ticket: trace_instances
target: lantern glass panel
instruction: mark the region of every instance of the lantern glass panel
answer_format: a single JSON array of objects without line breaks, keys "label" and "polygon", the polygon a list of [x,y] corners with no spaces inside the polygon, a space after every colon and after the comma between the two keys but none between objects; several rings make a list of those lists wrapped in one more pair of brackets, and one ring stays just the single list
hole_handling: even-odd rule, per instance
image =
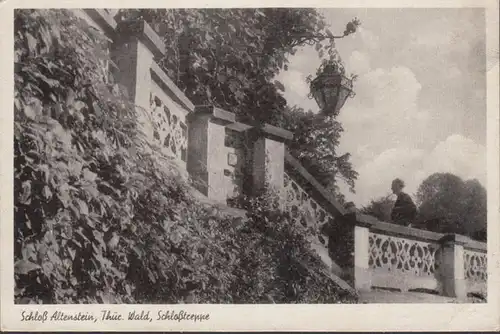
[{"label": "lantern glass panel", "polygon": [[335,110],[336,108],[337,101],[338,95],[338,87],[332,86],[328,86],[324,88],[325,96],[325,103],[326,107],[330,110]]},{"label": "lantern glass panel", "polygon": [[346,101],[350,93],[350,90],[347,88],[343,86],[342,85],[338,98],[338,103],[337,101],[338,106],[338,110],[340,110],[342,108]]},{"label": "lantern glass panel", "polygon": [[325,100],[324,98],[322,89],[320,88],[321,89],[316,89],[313,93],[313,97],[315,98],[316,102],[320,108],[321,109],[323,109],[325,105]]}]

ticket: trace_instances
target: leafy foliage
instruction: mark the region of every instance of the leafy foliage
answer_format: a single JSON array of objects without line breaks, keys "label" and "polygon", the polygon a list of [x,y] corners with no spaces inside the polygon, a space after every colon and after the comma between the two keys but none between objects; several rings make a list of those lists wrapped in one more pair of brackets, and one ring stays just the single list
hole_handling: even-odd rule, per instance
[{"label": "leafy foliage", "polygon": [[361,213],[371,215],[382,221],[387,222],[391,222],[391,212],[395,202],[389,195],[385,197],[381,197],[375,200],[372,200],[369,205],[366,206],[361,209]]},{"label": "leafy foliage", "polygon": [[486,239],[487,203],[487,198],[486,189],[476,180],[469,180],[465,181],[457,176],[450,173],[435,173],[422,182],[417,191],[417,203],[419,206],[419,216],[420,226],[439,232],[457,233],[467,235],[474,238],[484,240]]},{"label": "leafy foliage", "polygon": [[[189,187],[178,177],[175,164],[148,145],[136,127],[136,111],[112,79],[108,78],[102,64],[109,60],[103,50],[107,41],[103,36],[67,10],[17,10],[15,18],[15,154],[14,158],[15,198],[15,297],[17,303],[178,303],[333,302],[343,300],[333,282],[320,274],[322,265],[304,240],[305,231],[288,223],[286,215],[252,206],[247,219],[236,219],[197,202],[189,195]],[[352,300],[352,296],[344,296],[346,301]]]},{"label": "leafy foliage", "polygon": [[340,137],[344,127],[332,116],[327,117],[320,114],[306,113],[302,109],[294,107],[289,109],[289,111],[281,116],[280,125],[288,129],[294,133],[294,140],[288,144],[288,148],[291,154],[295,156],[301,163],[326,189],[336,195],[337,200],[343,204],[345,200],[343,194],[340,193],[337,180],[341,180],[347,183],[353,193],[358,173],[354,170],[350,161],[350,153],[340,155],[337,148],[340,142]]}]

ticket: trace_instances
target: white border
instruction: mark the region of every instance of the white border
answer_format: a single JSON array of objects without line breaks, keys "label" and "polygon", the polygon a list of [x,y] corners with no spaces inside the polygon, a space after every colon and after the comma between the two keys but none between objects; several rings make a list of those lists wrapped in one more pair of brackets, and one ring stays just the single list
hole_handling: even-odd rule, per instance
[{"label": "white border", "polygon": [[[488,224],[488,249],[489,279],[487,304],[440,304],[288,305],[175,305],[167,306],[145,305],[119,305],[115,306],[85,305],[18,306],[13,304],[13,197],[13,168],[12,164],[13,148],[13,32],[13,8],[65,7],[70,8],[103,8],[103,2],[99,0],[61,1],[42,0],[38,1],[8,0],[0,4],[0,45],[2,52],[0,74],[0,92],[2,109],[0,113],[1,157],[0,181],[2,192],[0,196],[1,280],[0,284],[1,308],[1,330],[44,331],[63,331],[76,330],[83,331],[100,330],[141,331],[145,330],[178,331],[208,330],[217,331],[280,330],[297,331],[324,331],[335,330],[354,331],[439,330],[500,330],[499,251],[500,239],[499,180],[499,76],[498,53],[495,66],[487,73],[487,110]],[[247,0],[230,3],[221,0],[211,1],[190,0],[172,3],[171,7],[230,7],[335,7],[342,8],[365,7],[416,7],[424,8],[487,7],[487,50],[498,50],[499,34],[498,1],[492,0],[403,1],[385,0],[375,3],[367,0],[311,1],[296,0],[284,2]],[[151,310],[153,315],[159,310],[183,310],[194,313],[210,313],[210,320],[200,323],[168,321],[154,321],[150,323],[132,322],[65,323],[48,322],[42,323],[20,322],[21,310],[80,312],[91,312],[98,315],[102,308],[124,313],[132,309]],[[168,1],[106,0],[105,8],[167,7]]]}]

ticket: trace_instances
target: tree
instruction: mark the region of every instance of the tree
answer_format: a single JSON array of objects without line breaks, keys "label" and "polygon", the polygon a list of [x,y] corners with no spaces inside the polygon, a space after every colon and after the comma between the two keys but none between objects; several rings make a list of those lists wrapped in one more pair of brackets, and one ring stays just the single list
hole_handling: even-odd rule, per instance
[{"label": "tree", "polygon": [[487,218],[487,194],[486,189],[482,186],[478,180],[475,179],[471,180],[467,180],[464,185],[465,191],[464,190],[465,202],[463,209],[463,217],[465,233],[474,238],[482,240],[486,240]]},{"label": "tree", "polygon": [[[296,52],[299,46],[314,45],[319,57],[326,57],[341,64],[333,38],[324,43],[324,35],[333,37],[322,16],[314,9],[265,8],[261,9],[155,9],[121,10],[116,17],[118,21],[144,19],[163,37],[167,48],[166,57],[159,63],[174,81],[195,104],[211,104],[237,114],[242,122],[265,122],[286,128],[294,132],[295,138],[290,145],[290,151],[327,189],[335,193],[341,202],[344,197],[338,192],[337,179],[345,180],[353,192],[357,173],[353,170],[348,153],[341,155],[336,151],[343,128],[335,118],[304,113],[300,108],[288,106],[280,91],[284,91],[283,84],[273,79],[282,70],[287,70],[288,57]],[[348,23],[344,32],[338,39],[356,31],[359,21],[355,19]]]},{"label": "tree", "polygon": [[387,222],[391,222],[391,212],[395,202],[389,195],[385,197],[381,197],[375,200],[371,200],[370,204],[362,208],[361,211],[364,214],[371,215],[375,217],[381,221]]},{"label": "tree", "polygon": [[341,155],[338,154],[337,149],[343,129],[342,125],[332,116],[327,117],[320,114],[314,114],[311,112],[304,112],[302,108],[293,107],[288,109],[288,112],[281,115],[279,125],[290,130],[294,133],[294,140],[287,146],[290,151],[302,164],[326,189],[335,194],[337,199],[340,203],[344,203],[344,197],[339,191],[337,183],[339,179],[345,181],[353,192],[358,173],[354,170],[350,161],[350,154],[346,153]]},{"label": "tree", "polygon": [[467,235],[471,237],[477,237],[481,232],[486,230],[486,214],[487,202],[486,189],[476,180],[469,180],[464,182],[461,178],[450,173],[435,173],[424,180],[417,190],[417,203],[419,207],[418,226],[423,227],[438,232],[457,233]]}]

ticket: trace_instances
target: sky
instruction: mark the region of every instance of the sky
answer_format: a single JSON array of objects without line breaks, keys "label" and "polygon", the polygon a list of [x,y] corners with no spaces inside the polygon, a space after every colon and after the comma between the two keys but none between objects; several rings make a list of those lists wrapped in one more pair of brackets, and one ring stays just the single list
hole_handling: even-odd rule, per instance
[{"label": "sky", "polygon": [[[476,178],[486,187],[486,70],[493,65],[486,62],[485,31],[485,18],[483,10],[474,8],[462,9],[394,9],[364,8],[338,9],[320,9],[334,34],[342,33],[347,22],[357,16],[361,22],[361,26],[356,34],[337,41],[336,45],[348,72],[358,75],[354,85],[356,96],[348,100],[342,109],[338,118],[344,128],[339,149],[340,153],[349,152],[354,168],[359,174],[354,194],[350,193],[346,185],[340,184],[342,192],[359,207],[368,204],[370,200],[389,195],[391,182],[397,176],[406,182],[405,191],[413,197],[420,183],[427,177],[436,172],[449,172],[466,179]],[[278,78],[285,86],[285,97],[290,105],[296,105],[317,112],[318,107],[314,100],[308,99],[309,88],[305,78],[316,71],[321,61],[312,47],[305,47],[290,58],[289,70],[281,73]]]}]

